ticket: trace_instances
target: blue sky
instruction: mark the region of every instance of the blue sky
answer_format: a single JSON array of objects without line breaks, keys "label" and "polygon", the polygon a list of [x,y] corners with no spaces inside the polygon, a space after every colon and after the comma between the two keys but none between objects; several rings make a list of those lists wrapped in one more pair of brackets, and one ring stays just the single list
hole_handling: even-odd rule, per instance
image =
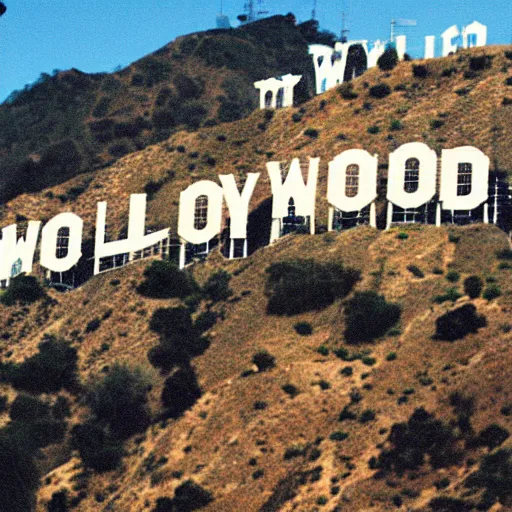
[{"label": "blue sky", "polygon": [[[111,71],[118,65],[124,66],[172,40],[177,36],[214,27],[216,14],[220,11],[220,1],[204,3],[198,0],[72,0],[4,0],[9,10],[0,20],[0,100],[4,99],[10,92],[36,80],[40,73],[74,67],[87,72]],[[489,44],[510,44],[512,40],[512,2],[508,0],[483,1],[471,0],[418,1],[414,0],[367,0],[362,8],[356,0],[317,0],[317,17],[322,27],[338,33],[341,27],[341,10],[345,10],[349,13],[348,21],[351,39],[386,39],[389,35],[389,25],[392,18],[417,19],[419,26],[405,30],[409,40],[408,51],[414,56],[422,56],[424,35],[436,35],[438,40],[441,33],[452,24],[463,25],[476,19],[489,27]],[[285,0],[266,0],[266,8],[270,14],[294,13],[299,21],[310,19],[313,1]],[[244,0],[224,0],[224,12],[236,26],[236,15],[242,13]]]}]

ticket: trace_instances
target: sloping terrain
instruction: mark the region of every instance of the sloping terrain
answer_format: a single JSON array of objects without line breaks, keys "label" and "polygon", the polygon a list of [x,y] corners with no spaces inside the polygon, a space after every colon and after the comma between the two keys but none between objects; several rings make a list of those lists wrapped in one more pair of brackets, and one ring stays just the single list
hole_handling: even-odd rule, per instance
[{"label": "sloping terrain", "polygon": [[[362,227],[340,233],[287,236],[271,246],[256,249],[248,259],[227,261],[217,252],[189,269],[200,286],[221,269],[230,274],[231,296],[218,299],[149,298],[138,292],[148,261],[95,277],[79,288],[64,294],[46,289],[47,296],[29,305],[0,305],[1,395],[7,397],[0,419],[3,428],[13,428],[13,404],[20,393],[9,382],[9,367],[31,359],[47,339],[63,339],[76,349],[79,386],[37,395],[53,404],[59,395],[67,397],[70,409],[63,437],[43,448],[35,460],[41,475],[36,510],[56,510],[58,498],[72,510],[194,510],[178,499],[185,483],[192,480],[204,491],[192,493],[210,511],[413,510],[430,510],[511,509],[509,439],[506,434],[512,430],[511,330],[512,286],[509,237],[494,226],[475,225],[464,227],[405,226],[383,231]],[[319,155],[322,159],[317,202],[317,227],[327,224],[325,193],[328,161],[344,149],[359,147],[380,155],[382,184],[385,180],[388,153],[404,142],[423,141],[436,150],[472,144],[490,156],[493,169],[509,174],[512,166],[510,108],[511,48],[495,47],[461,52],[448,58],[422,62],[403,62],[389,74],[375,68],[353,82],[351,95],[345,86],[315,98],[300,107],[270,113],[257,111],[241,121],[172,134],[168,140],[128,155],[104,170],[79,176],[41,192],[21,195],[3,206],[1,225],[33,219],[47,220],[60,211],[74,211],[86,221],[86,238],[93,237],[96,201],[108,200],[109,232],[114,237],[125,230],[129,193],[149,191],[148,225],[176,229],[179,194],[189,183],[233,172],[241,185],[247,172],[262,173],[251,206],[251,230],[268,239],[265,226],[258,221],[267,217],[270,188],[264,162]],[[148,387],[149,425],[123,439],[125,455],[116,469],[102,473],[88,468],[70,442],[73,427],[92,421],[88,390],[114,371],[117,362],[140,368]],[[182,416],[170,417],[161,399],[169,375],[151,365],[147,353],[160,344],[152,320],[158,308],[189,307],[194,320],[207,311],[216,312],[216,321],[206,332],[210,343],[189,363],[203,394]],[[268,313],[268,268],[277,263],[304,259],[337,263],[362,272],[354,290],[323,308],[287,316]],[[401,308],[400,321],[370,342],[347,343],[347,312],[354,297],[371,290]],[[464,307],[479,326],[453,342],[436,335],[437,320]],[[463,283],[471,276],[479,276],[484,289],[471,299]],[[265,350],[275,358],[274,364],[259,367],[252,358]],[[379,83],[389,84],[389,94],[377,99],[369,92]],[[366,315],[370,326],[379,323],[377,316]],[[427,74],[413,70],[418,64],[426,67]],[[474,63],[483,54],[483,64]]]}]

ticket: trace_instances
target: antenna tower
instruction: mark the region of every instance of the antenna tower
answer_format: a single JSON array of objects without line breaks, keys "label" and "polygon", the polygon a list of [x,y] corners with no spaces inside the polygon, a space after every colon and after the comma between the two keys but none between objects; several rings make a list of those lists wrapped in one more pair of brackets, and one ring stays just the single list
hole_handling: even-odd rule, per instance
[{"label": "antenna tower", "polygon": [[348,16],[345,10],[342,13],[342,23],[341,38],[341,42],[344,43],[348,41],[348,35],[350,31],[347,27],[347,20]]},{"label": "antenna tower", "polygon": [[311,18],[312,20],[316,20],[316,14],[317,0],[314,0],[312,13]]}]

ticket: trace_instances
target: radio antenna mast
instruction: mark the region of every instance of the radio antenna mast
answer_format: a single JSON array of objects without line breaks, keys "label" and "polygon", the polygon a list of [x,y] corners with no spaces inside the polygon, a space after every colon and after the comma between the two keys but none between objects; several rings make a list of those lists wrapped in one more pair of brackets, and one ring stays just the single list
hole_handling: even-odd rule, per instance
[{"label": "radio antenna mast", "polygon": [[314,0],[312,13],[311,18],[312,20],[316,20],[316,14],[317,0]]}]

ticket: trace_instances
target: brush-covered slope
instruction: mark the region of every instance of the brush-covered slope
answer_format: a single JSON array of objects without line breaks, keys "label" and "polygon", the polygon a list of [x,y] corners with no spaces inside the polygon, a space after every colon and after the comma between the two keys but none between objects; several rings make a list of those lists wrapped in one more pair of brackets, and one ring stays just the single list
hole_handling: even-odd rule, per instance
[{"label": "brush-covered slope", "polygon": [[208,31],[178,38],[154,53],[115,73],[86,74],[75,69],[42,75],[37,82],[13,94],[0,108],[0,201],[4,201],[22,192],[39,190],[64,181],[79,173],[101,167],[128,153],[165,139],[179,127],[193,129],[205,124],[214,124],[219,121],[232,121],[244,117],[259,104],[258,94],[253,85],[254,81],[288,73],[305,75],[297,97],[303,101],[311,96],[312,85],[312,66],[303,32],[294,22],[294,17],[277,16],[236,29]]},{"label": "brush-covered slope", "polygon": [[[208,307],[220,315],[208,334],[211,346],[192,362],[203,396],[180,418],[163,420],[160,396],[165,378],[149,365],[146,353],[159,342],[148,326],[156,308],[178,306],[178,299],[147,299],[135,291],[143,279],[144,262],[94,278],[83,287],[63,295],[49,291],[51,301],[38,302],[29,307],[1,307],[2,361],[20,362],[35,354],[46,334],[67,340],[78,350],[79,377],[84,390],[65,394],[72,404],[65,440],[46,448],[37,462],[43,473],[38,509],[44,511],[53,494],[66,489],[75,511],[153,509],[158,498],[174,498],[175,489],[190,479],[209,492],[213,500],[204,510],[389,510],[397,508],[422,509],[436,496],[464,497],[465,502],[478,502],[482,488],[474,488],[475,495],[468,498],[467,478],[478,469],[489,449],[479,443],[479,434],[493,422],[506,432],[512,430],[510,363],[512,284],[511,269],[495,256],[510,245],[505,234],[493,227],[440,228],[411,225],[404,233],[396,229],[385,232],[364,228],[315,236],[290,236],[244,260],[226,261],[214,256],[192,270],[201,285],[213,273],[223,269],[231,274],[232,297],[215,303],[201,302],[194,318]],[[370,343],[347,344],[344,338],[346,304],[353,294],[321,310],[289,316],[267,314],[266,269],[272,264],[306,257],[319,262],[332,262],[359,269],[363,277],[353,292],[374,290],[402,308],[400,322],[384,336]],[[101,474],[85,469],[68,444],[71,427],[90,418],[85,389],[102,379],[117,362],[141,368],[152,386],[149,396],[153,425],[125,442],[126,455],[118,469]],[[402,474],[393,468],[378,480],[369,460],[380,455],[394,424],[406,422],[420,406],[434,416],[457,439],[440,450],[457,449],[457,456],[435,468],[428,458]],[[470,303],[486,320],[486,326],[454,342],[434,339],[437,318]],[[480,276],[486,287],[498,285],[502,296],[491,300],[464,296],[462,282],[470,275]],[[254,373],[253,356],[264,349],[275,358],[275,367]],[[455,287],[461,296],[457,301],[433,301]],[[293,327],[299,323],[309,323],[313,334],[300,336]],[[12,405],[16,392],[5,383],[1,389]],[[416,432],[418,445],[424,443],[421,429]],[[457,409],[463,399],[472,406]],[[8,423],[8,410],[1,417],[4,424]],[[510,500],[509,487],[501,501]],[[54,402],[55,393],[42,396]],[[511,446],[507,440],[497,450]]]}]

